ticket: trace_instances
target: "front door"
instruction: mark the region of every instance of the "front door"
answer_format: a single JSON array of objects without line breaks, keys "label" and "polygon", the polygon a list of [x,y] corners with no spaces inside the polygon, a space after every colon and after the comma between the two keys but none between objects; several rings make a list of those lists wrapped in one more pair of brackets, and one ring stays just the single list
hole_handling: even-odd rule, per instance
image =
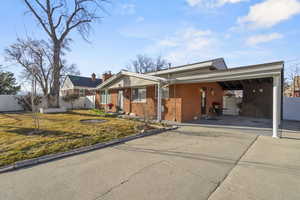
[{"label": "front door", "polygon": [[207,97],[206,88],[201,88],[200,90],[201,106],[201,115],[206,115],[207,113],[207,105],[206,107],[207,101]]},{"label": "front door", "polygon": [[124,101],[123,90],[119,90],[118,93],[118,106],[120,110],[123,110],[124,108]]}]

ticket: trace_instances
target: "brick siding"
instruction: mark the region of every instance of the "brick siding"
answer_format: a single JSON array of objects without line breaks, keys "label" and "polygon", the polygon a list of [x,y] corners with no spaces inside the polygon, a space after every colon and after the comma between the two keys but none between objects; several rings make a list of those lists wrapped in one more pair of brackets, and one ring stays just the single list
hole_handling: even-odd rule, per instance
[{"label": "brick siding", "polygon": [[[213,102],[217,102],[222,105],[223,90],[219,84],[215,83],[200,83],[198,84],[183,84],[171,85],[169,89],[170,93],[170,98],[162,100],[163,111],[162,114],[162,119],[166,120],[182,122],[193,120],[195,116],[201,116],[201,102],[200,89],[204,87],[208,88],[207,97],[207,113]],[[134,113],[138,116],[144,117],[145,112],[149,119],[156,119],[157,115],[157,100],[155,97],[155,86],[147,86],[146,103],[138,102],[131,102],[131,88],[123,89],[124,99],[124,112],[129,113]],[[118,90],[110,90],[111,97],[111,101],[113,105],[112,112],[116,111],[117,100]],[[101,93],[97,92],[96,103],[97,107],[104,109],[104,105],[100,105],[100,94]],[[213,90],[215,92],[210,92]]]}]

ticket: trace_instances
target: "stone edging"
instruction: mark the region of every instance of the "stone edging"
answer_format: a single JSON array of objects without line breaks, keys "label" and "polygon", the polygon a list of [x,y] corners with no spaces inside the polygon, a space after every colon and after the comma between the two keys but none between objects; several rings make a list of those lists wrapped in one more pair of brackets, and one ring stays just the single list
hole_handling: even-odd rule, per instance
[{"label": "stone edging", "polygon": [[110,141],[89,146],[82,147],[65,152],[54,154],[47,155],[36,158],[20,161],[16,162],[13,164],[2,167],[0,167],[0,174],[14,170],[31,166],[47,162],[61,158],[62,158],[79,154],[91,151],[100,149],[132,140],[144,137],[161,133],[167,131],[174,130],[178,128],[177,126],[172,126],[174,127],[166,128],[161,128],[147,131],[143,133],[139,133],[124,138],[116,139]]}]

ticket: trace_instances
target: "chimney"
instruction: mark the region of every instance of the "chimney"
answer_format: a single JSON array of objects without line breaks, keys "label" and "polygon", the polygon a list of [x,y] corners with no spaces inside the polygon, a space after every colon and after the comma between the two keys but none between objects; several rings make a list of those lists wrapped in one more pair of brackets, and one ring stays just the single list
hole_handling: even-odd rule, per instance
[{"label": "chimney", "polygon": [[110,70],[109,72],[105,72],[102,76],[102,80],[103,82],[107,80],[108,79],[113,76]]},{"label": "chimney", "polygon": [[94,81],[96,80],[96,74],[94,73],[92,73],[91,77],[93,82]]}]

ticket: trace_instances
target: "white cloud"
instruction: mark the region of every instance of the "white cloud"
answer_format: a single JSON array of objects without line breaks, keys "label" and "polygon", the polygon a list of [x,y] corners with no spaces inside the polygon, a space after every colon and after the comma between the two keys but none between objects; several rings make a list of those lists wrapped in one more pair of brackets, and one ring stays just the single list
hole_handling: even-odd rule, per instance
[{"label": "white cloud", "polygon": [[212,7],[218,7],[222,6],[226,4],[230,4],[239,3],[245,1],[249,1],[247,0],[186,0],[189,6],[193,7],[197,6]]},{"label": "white cloud", "polygon": [[121,4],[120,7],[120,14],[125,15],[134,15],[136,12],[136,5],[134,4],[128,3],[126,4]]},{"label": "white cloud", "polygon": [[139,23],[144,21],[145,19],[146,18],[139,16],[141,17],[137,17],[136,19],[136,23],[137,21]]},{"label": "white cloud", "polygon": [[210,58],[212,54],[211,53],[216,45],[217,44],[217,40],[214,35],[210,30],[201,30],[189,27],[181,31],[177,32],[171,36],[158,40],[155,44],[148,48],[148,51],[150,48],[152,52],[161,52],[165,55],[166,59],[170,61],[174,64],[180,64],[187,63],[193,61],[198,61],[202,59]]},{"label": "white cloud", "polygon": [[254,5],[250,7],[250,10],[247,16],[242,17],[238,19],[238,23],[242,25],[250,26],[252,28],[268,28],[273,26],[283,21],[287,20],[293,16],[300,13],[300,2],[297,0],[266,0],[262,2]]},{"label": "white cloud", "polygon": [[258,44],[263,43],[270,42],[270,41],[283,38],[283,35],[278,33],[273,33],[269,34],[262,34],[249,37],[246,41],[246,44],[250,46],[254,46]]}]

